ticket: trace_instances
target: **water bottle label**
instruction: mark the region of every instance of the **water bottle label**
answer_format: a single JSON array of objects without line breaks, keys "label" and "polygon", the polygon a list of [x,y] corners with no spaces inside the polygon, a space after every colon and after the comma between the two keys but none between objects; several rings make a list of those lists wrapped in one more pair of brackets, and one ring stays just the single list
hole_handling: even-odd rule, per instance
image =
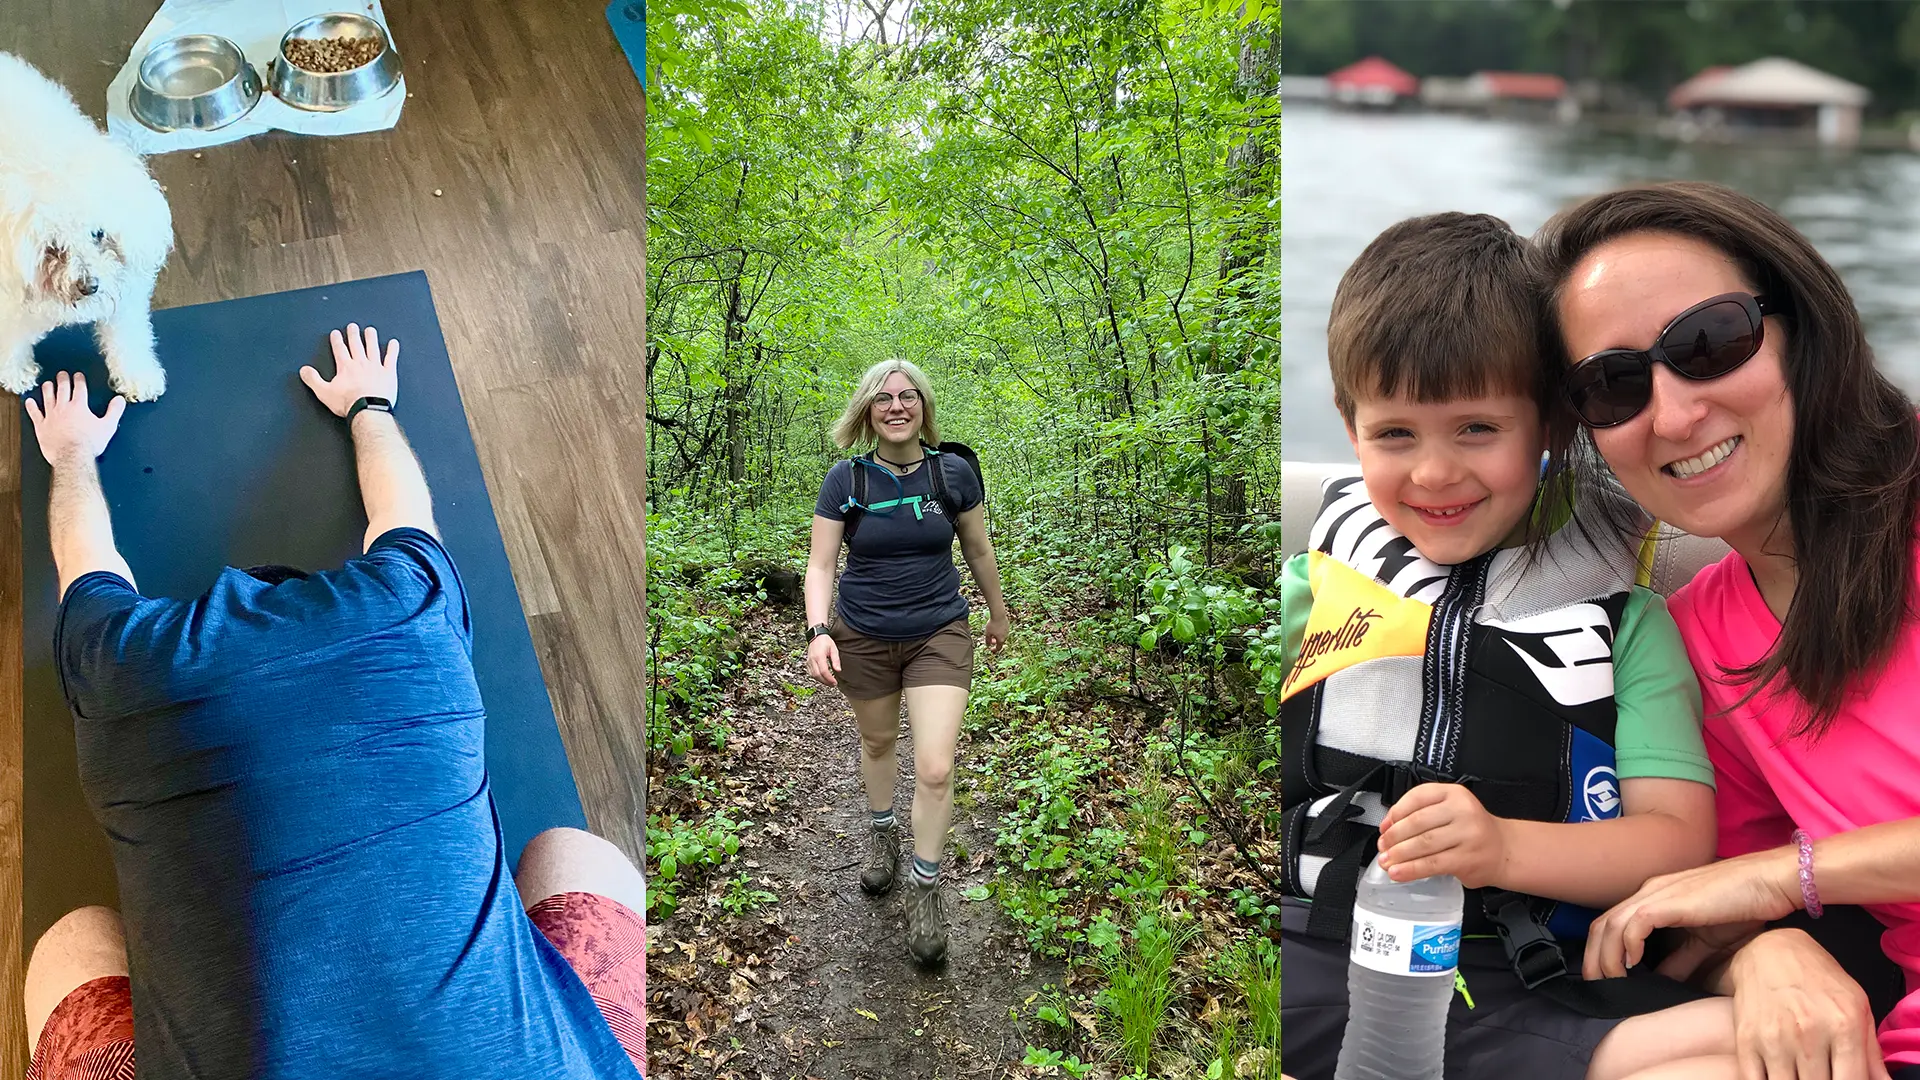
[{"label": "water bottle label", "polygon": [[1364,967],[1389,974],[1438,977],[1452,974],[1457,967],[1461,933],[1459,922],[1421,923],[1380,914],[1355,906],[1350,947],[1350,960]]}]

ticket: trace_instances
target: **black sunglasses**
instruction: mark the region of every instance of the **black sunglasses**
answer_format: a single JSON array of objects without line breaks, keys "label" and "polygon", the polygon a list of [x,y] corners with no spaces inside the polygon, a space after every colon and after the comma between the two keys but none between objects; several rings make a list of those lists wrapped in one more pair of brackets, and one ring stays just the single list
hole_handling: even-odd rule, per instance
[{"label": "black sunglasses", "polygon": [[1564,386],[1565,395],[1583,423],[1594,428],[1612,427],[1630,420],[1650,402],[1653,383],[1653,365],[1657,360],[1687,379],[1702,381],[1725,376],[1755,356],[1763,341],[1763,316],[1779,312],[1767,297],[1732,292],[1710,298],[1683,311],[1666,326],[1649,350],[1608,349],[1581,360],[1569,370]]}]

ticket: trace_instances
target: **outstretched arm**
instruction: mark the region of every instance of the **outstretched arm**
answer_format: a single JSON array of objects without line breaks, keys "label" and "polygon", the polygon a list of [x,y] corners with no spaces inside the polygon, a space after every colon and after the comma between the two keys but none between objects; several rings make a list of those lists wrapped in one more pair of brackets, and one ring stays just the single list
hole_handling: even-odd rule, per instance
[{"label": "outstretched arm", "polygon": [[103,417],[94,415],[89,406],[84,375],[62,372],[41,387],[41,401],[29,396],[25,404],[43,454],[52,469],[49,511],[49,533],[63,600],[70,585],[85,574],[102,570],[116,573],[137,589],[130,567],[118,551],[113,536],[109,509],[101,488],[96,461],[113,437],[127,404],[123,397],[112,398]]},{"label": "outstretched arm", "polygon": [[[363,546],[368,549],[380,535],[395,528],[416,527],[438,537],[429,490],[421,466],[392,414],[365,408],[352,417],[351,427],[361,491],[369,523]],[[383,358],[375,328],[350,324],[344,336],[337,329],[329,335],[337,371],[331,380],[323,379],[313,366],[302,367],[300,378],[335,415],[345,417],[355,402],[365,396],[397,401],[398,340],[389,341]]]}]

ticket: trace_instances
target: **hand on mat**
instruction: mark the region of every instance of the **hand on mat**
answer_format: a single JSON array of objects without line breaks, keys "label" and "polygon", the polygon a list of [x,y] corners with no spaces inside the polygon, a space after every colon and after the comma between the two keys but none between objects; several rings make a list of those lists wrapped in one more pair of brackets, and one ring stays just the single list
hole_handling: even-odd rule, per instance
[{"label": "hand on mat", "polygon": [[1473,794],[1459,784],[1429,783],[1415,787],[1391,807],[1382,822],[1380,841],[1381,862],[1392,881],[1407,882],[1437,875],[1452,875],[1469,889],[1493,885],[1505,867],[1507,846],[1505,822],[1489,813]]},{"label": "hand on mat", "polygon": [[40,448],[48,463],[56,468],[97,459],[110,442],[125,411],[127,399],[116,395],[108,404],[104,416],[97,416],[91,412],[84,374],[62,372],[41,387],[42,401],[37,401],[30,393],[25,400],[25,406],[33,424]]},{"label": "hand on mat", "polygon": [[1642,960],[1648,935],[1665,927],[1703,927],[1782,918],[1798,908],[1800,895],[1795,848],[1778,848],[1648,879],[1635,894],[1598,917],[1590,927],[1584,968],[1589,978],[1619,976]]},{"label": "hand on mat", "polygon": [[984,637],[986,645],[991,652],[997,654],[1001,652],[1010,636],[1011,630],[1010,618],[1002,617],[1000,618],[990,618],[984,630]]},{"label": "hand on mat", "polygon": [[823,635],[815,638],[809,643],[807,651],[807,665],[810,675],[818,681],[829,687],[838,686],[834,673],[841,670],[841,663],[836,644],[831,637]]},{"label": "hand on mat", "polygon": [[1764,1077],[1768,1080],[1889,1080],[1866,993],[1816,941],[1798,929],[1765,932],[1739,951],[1728,970],[1734,997],[1736,1050],[1741,1077]]},{"label": "hand on mat", "polygon": [[363,330],[356,324],[349,324],[344,335],[339,330],[331,331],[330,339],[337,372],[331,380],[323,379],[312,365],[301,367],[299,376],[321,402],[337,416],[345,417],[352,404],[361,397],[374,396],[397,402],[398,377],[396,364],[400,346],[397,339],[388,341],[384,359],[381,354],[376,329],[370,326]]}]

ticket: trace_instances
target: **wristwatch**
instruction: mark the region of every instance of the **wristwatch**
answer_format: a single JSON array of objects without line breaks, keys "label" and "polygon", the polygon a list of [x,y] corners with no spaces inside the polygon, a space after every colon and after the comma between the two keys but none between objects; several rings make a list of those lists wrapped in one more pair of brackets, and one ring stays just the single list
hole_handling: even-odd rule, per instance
[{"label": "wristwatch", "polygon": [[350,407],[345,419],[350,423],[361,410],[371,410],[389,413],[393,412],[393,402],[385,397],[373,396],[363,396],[355,401]]},{"label": "wristwatch", "polygon": [[809,645],[817,637],[826,636],[831,637],[831,629],[828,623],[819,623],[808,627],[806,633],[806,638]]}]

